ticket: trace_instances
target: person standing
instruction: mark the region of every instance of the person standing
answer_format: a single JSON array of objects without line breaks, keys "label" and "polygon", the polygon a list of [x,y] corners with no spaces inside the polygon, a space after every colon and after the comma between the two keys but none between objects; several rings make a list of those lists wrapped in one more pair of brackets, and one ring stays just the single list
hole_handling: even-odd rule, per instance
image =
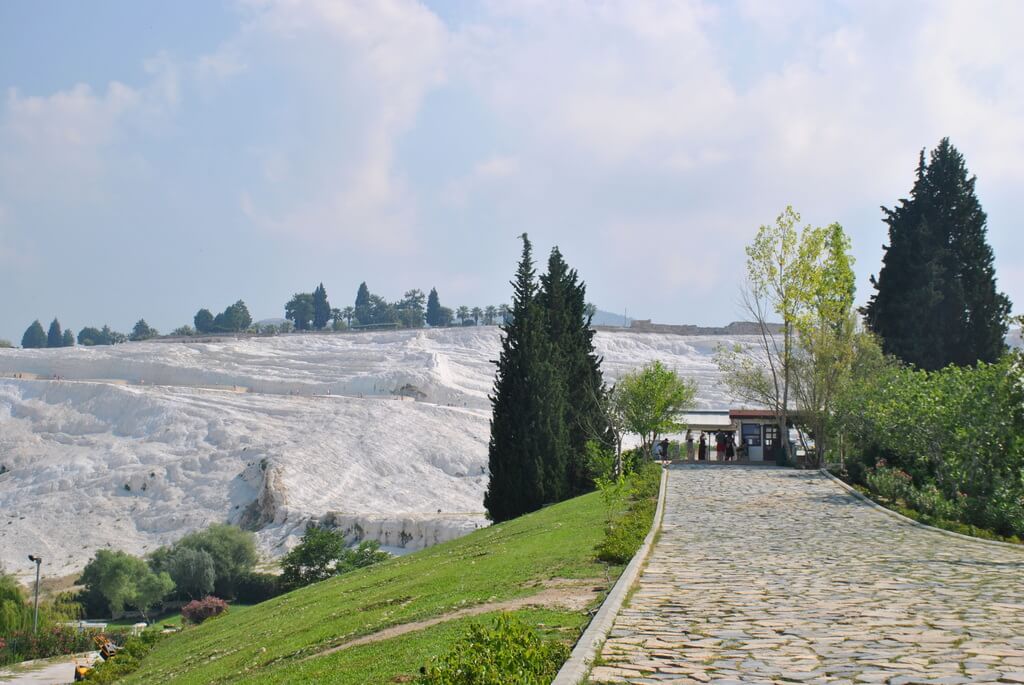
[{"label": "person standing", "polygon": [[667,466],[670,461],[670,453],[669,455],[670,445],[668,438],[664,438],[660,443],[661,447],[661,454],[663,465]]},{"label": "person standing", "polygon": [[707,437],[705,433],[701,432],[699,441],[698,458],[699,461],[704,461],[707,457]]},{"label": "person standing", "polygon": [[687,429],[686,436],[686,456],[688,461],[692,461],[694,458],[694,443],[692,431],[689,429]]},{"label": "person standing", "polygon": [[716,461],[723,461],[725,456],[725,436],[722,431],[718,431],[715,436],[716,448]]},{"label": "person standing", "polygon": [[726,448],[725,452],[726,460],[731,461],[735,459],[736,453],[736,448],[734,436],[733,434],[729,434],[726,439]]}]

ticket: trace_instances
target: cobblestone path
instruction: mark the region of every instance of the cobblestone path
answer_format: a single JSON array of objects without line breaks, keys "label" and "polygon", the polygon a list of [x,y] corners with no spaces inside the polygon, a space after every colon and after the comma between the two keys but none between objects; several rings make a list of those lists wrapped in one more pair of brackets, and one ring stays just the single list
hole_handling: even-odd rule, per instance
[{"label": "cobblestone path", "polygon": [[663,529],[632,599],[620,612],[590,682],[674,683],[891,683],[1024,683],[1024,551],[955,538],[905,524],[867,506],[818,473],[763,467],[676,466],[670,472]]}]

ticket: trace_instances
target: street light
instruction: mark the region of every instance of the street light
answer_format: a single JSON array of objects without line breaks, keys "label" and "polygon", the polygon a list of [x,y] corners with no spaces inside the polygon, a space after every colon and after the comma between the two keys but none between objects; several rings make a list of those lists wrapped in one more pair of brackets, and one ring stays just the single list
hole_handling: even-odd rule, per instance
[{"label": "street light", "polygon": [[27,556],[30,561],[35,563],[37,568],[36,573],[35,593],[34,604],[34,618],[33,631],[36,635],[38,628],[38,604],[39,592],[40,570],[42,560],[41,556],[31,554]]}]

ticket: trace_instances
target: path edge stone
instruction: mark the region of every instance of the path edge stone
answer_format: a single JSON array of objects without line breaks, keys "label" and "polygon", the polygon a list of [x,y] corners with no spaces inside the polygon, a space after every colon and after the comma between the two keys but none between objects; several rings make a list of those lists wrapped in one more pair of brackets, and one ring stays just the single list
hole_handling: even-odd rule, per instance
[{"label": "path edge stone", "polygon": [[819,470],[822,475],[831,480],[847,491],[860,501],[887,515],[903,522],[919,528],[932,531],[943,535],[988,545],[1014,549],[1024,552],[1024,545],[1017,544],[995,540],[991,540],[967,535],[928,525],[907,517],[880,504],[867,497],[841,479],[834,475],[823,467]]},{"label": "path edge stone", "polygon": [[603,645],[624,602],[627,595],[634,585],[653,546],[654,539],[661,526],[667,490],[668,469],[663,469],[660,485],[658,501],[651,527],[640,548],[620,576],[586,629],[580,637],[569,657],[552,682],[552,685],[579,685],[589,673],[598,651]]}]

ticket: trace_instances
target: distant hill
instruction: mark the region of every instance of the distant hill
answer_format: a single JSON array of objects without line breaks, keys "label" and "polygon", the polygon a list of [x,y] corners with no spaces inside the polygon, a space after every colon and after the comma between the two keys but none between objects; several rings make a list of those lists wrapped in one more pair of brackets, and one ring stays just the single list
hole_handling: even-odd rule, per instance
[{"label": "distant hill", "polygon": [[622,314],[617,314],[598,309],[592,319],[592,326],[628,327],[633,320]]}]

